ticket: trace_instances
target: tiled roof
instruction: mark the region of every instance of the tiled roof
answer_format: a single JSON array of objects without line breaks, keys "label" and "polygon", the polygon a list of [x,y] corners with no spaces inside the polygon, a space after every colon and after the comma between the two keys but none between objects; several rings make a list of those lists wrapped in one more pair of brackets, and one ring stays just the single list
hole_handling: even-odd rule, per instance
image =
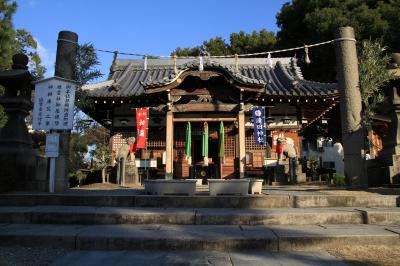
[{"label": "tiled roof", "polygon": [[[211,69],[216,69],[227,74],[238,83],[249,85],[265,87],[265,94],[273,96],[316,96],[327,97],[331,95],[338,95],[337,83],[321,83],[312,81],[304,80],[295,58],[273,58],[270,65],[267,58],[239,58],[239,72],[235,73],[235,59],[231,58],[204,58],[204,70]],[[144,65],[144,60],[136,60],[118,59],[114,61],[108,81],[87,85],[82,88],[89,92],[89,96],[93,97],[114,98],[124,98],[138,96],[144,93],[145,88],[152,88],[166,85],[172,82],[181,74],[188,70],[199,69],[199,59],[184,59],[178,58],[176,63],[177,73],[174,72],[174,64],[172,59],[148,59],[146,71]]]}]

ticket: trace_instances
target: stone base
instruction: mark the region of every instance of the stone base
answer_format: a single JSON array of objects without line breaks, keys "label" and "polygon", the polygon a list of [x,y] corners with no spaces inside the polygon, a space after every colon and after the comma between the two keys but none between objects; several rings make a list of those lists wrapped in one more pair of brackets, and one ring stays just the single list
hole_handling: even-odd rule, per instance
[{"label": "stone base", "polygon": [[280,185],[284,185],[288,184],[288,178],[289,168],[289,164],[285,162],[279,162],[279,163],[275,168],[275,182],[272,183],[279,183]]},{"label": "stone base", "polygon": [[210,196],[225,195],[231,195],[235,194],[246,195],[248,194],[250,180],[248,179],[233,179],[229,180],[219,179],[208,179],[210,194]]},{"label": "stone base", "polygon": [[125,186],[138,186],[140,185],[139,178],[138,170],[135,164],[135,162],[127,160],[125,168]]},{"label": "stone base", "polygon": [[250,180],[249,187],[249,194],[260,194],[262,193],[262,189],[263,179],[248,179]]},{"label": "stone base", "polygon": [[304,173],[298,173],[297,176],[297,183],[303,183],[307,182],[306,174]]},{"label": "stone base", "polygon": [[173,180],[158,179],[154,180],[144,180],[145,188],[145,194],[164,195],[185,195],[194,196],[196,191],[196,185],[197,181],[195,179],[179,180]]},{"label": "stone base", "polygon": [[369,186],[390,185],[400,184],[400,155],[393,155],[391,156],[386,156],[378,157],[375,159],[367,161],[367,166],[368,182]]},{"label": "stone base", "polygon": [[17,152],[12,153],[0,153],[0,167],[1,171],[0,180],[0,192],[13,191],[39,191],[44,192],[48,190],[47,167],[47,159],[39,156],[33,153]]}]

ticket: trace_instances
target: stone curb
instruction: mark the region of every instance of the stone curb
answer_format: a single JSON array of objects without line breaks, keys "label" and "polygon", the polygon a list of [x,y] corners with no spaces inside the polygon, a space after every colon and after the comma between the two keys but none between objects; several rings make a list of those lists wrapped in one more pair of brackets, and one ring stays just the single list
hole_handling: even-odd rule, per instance
[{"label": "stone curb", "polygon": [[400,208],[307,208],[303,209],[297,208],[246,209],[218,208],[144,208],[110,207],[72,206],[45,206],[23,207],[4,207],[0,208],[0,223],[41,224],[85,224],[90,225],[113,224],[166,224],[189,225],[287,225],[361,224],[400,225]]},{"label": "stone curb", "polygon": [[47,205],[88,206],[121,207],[157,207],[161,208],[165,207],[184,208],[305,208],[328,207],[395,207],[400,206],[400,196],[387,195],[371,196],[351,196],[329,195],[269,195],[247,196],[162,196],[140,195],[77,195],[57,194],[53,195],[45,194],[24,194],[18,195],[8,194],[0,195],[0,206],[24,206]]},{"label": "stone curb", "polygon": [[400,234],[387,230],[391,228],[366,225],[324,227],[316,226],[256,227],[224,226],[152,226],[113,225],[91,226],[43,225],[14,225],[0,226],[0,241],[6,245],[39,246],[53,246],[79,249],[102,250],[180,250],[213,251],[256,250],[281,251],[316,250],[322,248],[336,247],[347,243],[361,244],[400,245]]}]

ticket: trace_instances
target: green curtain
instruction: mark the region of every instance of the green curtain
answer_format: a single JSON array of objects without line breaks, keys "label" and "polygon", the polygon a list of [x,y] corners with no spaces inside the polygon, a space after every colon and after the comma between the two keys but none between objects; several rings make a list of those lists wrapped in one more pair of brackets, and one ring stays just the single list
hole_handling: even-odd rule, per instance
[{"label": "green curtain", "polygon": [[224,157],[224,125],[222,121],[220,122],[219,137],[219,157],[222,158]]},{"label": "green curtain", "polygon": [[208,134],[209,136],[208,130],[208,126],[207,122],[204,122],[204,125],[202,135],[202,156],[204,157],[208,157]]},{"label": "green curtain", "polygon": [[191,155],[191,123],[189,122],[187,123],[186,136],[186,159],[188,159]]}]

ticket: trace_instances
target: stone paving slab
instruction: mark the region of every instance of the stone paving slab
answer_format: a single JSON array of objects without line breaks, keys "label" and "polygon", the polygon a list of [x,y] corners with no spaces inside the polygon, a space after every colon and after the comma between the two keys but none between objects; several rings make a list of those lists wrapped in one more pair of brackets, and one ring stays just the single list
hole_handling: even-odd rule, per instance
[{"label": "stone paving slab", "polygon": [[7,224],[7,225],[0,227],[0,245],[9,245],[16,244],[24,246],[53,246],[69,248],[75,248],[75,237],[86,227],[81,225],[44,225],[22,224]]},{"label": "stone paving slab", "polygon": [[104,207],[82,206],[46,206],[24,207],[6,207],[2,206],[0,209],[0,222],[17,223],[31,223],[54,224],[144,224],[153,223],[194,224],[195,217],[195,209],[157,208],[139,208],[117,207]]},{"label": "stone paving slab", "polygon": [[196,224],[228,224],[251,225],[293,225],[316,224],[359,224],[363,223],[363,216],[361,212],[352,208],[341,208],[309,209],[289,208],[267,209],[217,209],[197,209],[196,216]]},{"label": "stone paving slab", "polygon": [[364,213],[365,217],[367,217],[367,221],[365,221],[369,224],[373,224],[396,225],[400,224],[400,208],[357,208]]},{"label": "stone paving slab", "polygon": [[13,194],[0,194],[0,206],[24,206],[47,205],[56,205],[79,206],[108,206],[133,207],[135,199],[135,194],[129,195],[123,195],[118,194],[114,195],[101,194],[97,195],[87,194],[60,194],[38,193],[17,193]]},{"label": "stone paving slab", "polygon": [[387,226],[385,227],[388,231],[396,233],[400,235],[400,225],[396,225],[398,226]]},{"label": "stone paving slab", "polygon": [[361,223],[362,219],[361,212],[352,208],[307,209],[286,208],[270,209],[204,208],[195,209],[187,208],[139,208],[117,207],[62,206],[5,207],[0,207],[0,222],[25,223],[77,223],[86,224],[149,223],[198,224],[296,224],[312,223],[316,224],[323,223]]},{"label": "stone paving slab", "polygon": [[338,195],[321,195],[317,194],[303,195],[299,193],[288,194],[284,192],[277,195],[260,195],[238,196],[209,196],[205,195],[187,196],[168,196],[138,195],[134,194],[130,195],[116,193],[111,195],[107,194],[74,193],[64,194],[48,194],[44,193],[40,194],[0,194],[0,206],[20,206],[53,205],[86,206],[133,207],[151,207],[200,208],[294,208],[337,207],[396,207],[400,201],[400,196],[396,195],[378,195],[360,196]]},{"label": "stone paving slab", "polygon": [[150,252],[146,251],[73,251],[52,263],[51,266],[66,266],[73,265],[100,266],[105,265],[114,266],[137,265],[155,266],[164,265],[175,265],[212,266],[250,266],[266,266],[270,265],[283,266],[330,265],[341,266],[346,264],[342,261],[332,256],[325,252],[278,252],[220,252],[183,252],[175,251],[171,252],[155,251]]},{"label": "stone paving slab", "polygon": [[251,209],[229,208],[148,208],[126,207],[106,207],[84,206],[36,206],[30,207],[0,206],[0,223],[27,223],[50,224],[152,224],[186,224],[221,225],[225,224],[236,225],[295,225],[318,224],[358,224],[367,223],[372,224],[393,225],[400,224],[400,208],[396,207],[392,208],[365,208],[347,207],[325,208],[267,208],[261,209],[255,208]]},{"label": "stone paving slab", "polygon": [[399,196],[393,195],[386,195],[372,196],[374,195],[366,196],[358,196],[336,195],[293,195],[294,207],[299,208],[304,208],[327,207],[396,207],[398,200]]},{"label": "stone paving slab", "polygon": [[[316,248],[322,248],[328,246],[338,246],[351,243],[352,244],[357,245],[400,245],[400,235],[394,232],[388,230],[383,226],[367,225],[330,225],[314,226],[310,225],[302,226],[273,226],[269,227],[276,235],[279,240],[279,250],[286,250],[290,251],[295,250],[312,250]],[[249,230],[248,227],[243,230]]]},{"label": "stone paving slab", "polygon": [[238,196],[166,196],[140,195],[135,197],[135,206],[140,207],[166,207],[189,208],[289,208],[293,207],[293,198],[287,195],[260,195]]},{"label": "stone paving slab", "polygon": [[107,249],[111,250],[130,249],[187,250],[228,250],[256,248],[271,250],[277,250],[277,243],[276,238],[272,232],[268,229],[263,232],[256,235],[242,231],[239,226],[226,226],[178,225],[161,225],[160,227],[152,229],[145,229],[141,226],[121,225],[105,225],[101,226],[92,226],[78,235],[77,240],[77,249]]},{"label": "stone paving slab", "polygon": [[4,245],[55,246],[80,249],[100,250],[180,250],[213,251],[256,250],[276,251],[313,250],[323,247],[334,247],[349,243],[365,245],[365,244],[400,245],[400,227],[392,226],[360,225],[337,225],[319,226],[315,225],[301,226],[234,226],[212,225],[96,225],[92,226],[64,225],[8,224],[0,227],[0,243]]}]

